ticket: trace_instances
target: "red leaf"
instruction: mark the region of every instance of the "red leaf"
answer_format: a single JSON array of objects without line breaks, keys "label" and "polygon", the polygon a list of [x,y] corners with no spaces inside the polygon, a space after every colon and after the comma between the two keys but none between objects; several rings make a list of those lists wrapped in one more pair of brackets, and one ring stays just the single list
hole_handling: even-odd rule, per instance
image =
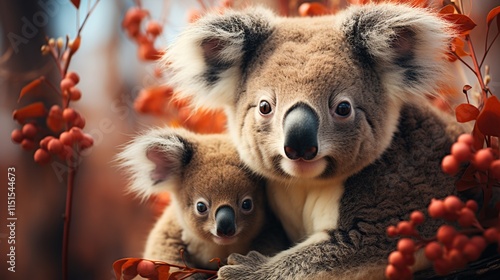
[{"label": "red leaf", "polygon": [[137,267],[138,263],[143,259],[137,258],[130,258],[132,259],[128,259],[121,267],[122,274],[123,273],[127,275],[137,275]]},{"label": "red leaf", "polygon": [[158,265],[156,269],[158,272],[158,274],[159,280],[167,280],[169,279],[171,274],[170,271],[170,266],[168,265]]},{"label": "red leaf", "polygon": [[77,8],[75,9],[79,9],[80,4],[81,0],[71,0],[71,3]]},{"label": "red leaf", "polygon": [[439,14],[454,14],[454,13],[456,10],[454,5],[453,4],[449,4],[445,6],[439,11]]},{"label": "red leaf", "polygon": [[137,275],[137,264],[144,259],[138,258],[124,258],[119,260],[118,260],[113,263],[113,269],[115,273],[116,279],[122,279],[122,274],[129,275]]},{"label": "red leaf", "polygon": [[[155,265],[155,269],[158,274],[158,280],[170,280],[183,279],[187,276],[200,273],[216,276],[217,272],[216,270],[211,270],[192,268],[186,266],[182,266],[171,264],[165,263],[167,262],[149,260],[140,258],[124,258],[119,260],[118,260],[113,263],[113,269],[115,273],[116,279],[122,279],[123,276],[132,276],[132,277],[137,275],[137,265],[142,261],[147,261],[151,262]],[[171,266],[181,269],[170,273]]]},{"label": "red leaf", "polygon": [[465,35],[469,33],[476,25],[473,21],[472,19],[465,15],[461,14],[443,14],[445,15],[441,15],[444,19],[454,24],[454,29],[456,29],[461,35]]},{"label": "red leaf", "polygon": [[46,77],[42,76],[37,79],[34,80],[27,85],[22,88],[18,99],[18,103],[20,100],[20,99],[28,93],[32,92],[34,89],[38,88],[45,79],[45,78]]},{"label": "red leaf", "polygon": [[462,123],[467,122],[474,120],[478,117],[479,113],[479,112],[478,108],[470,104],[464,103],[459,105],[458,105],[455,110],[456,114],[456,118],[458,122]]},{"label": "red leaf", "polygon": [[460,57],[469,56],[470,54],[464,50],[464,44],[463,40],[458,37],[455,37],[451,43],[451,49],[456,55]]},{"label": "red leaf", "polygon": [[479,130],[482,134],[492,136],[500,137],[500,102],[496,96],[490,96],[486,101],[483,109],[477,118],[477,122],[476,123]]},{"label": "red leaf", "polygon": [[488,29],[490,25],[494,18],[497,17],[497,18],[497,26],[500,31],[500,17],[498,17],[497,16],[500,14],[500,6],[497,6],[490,11],[487,16],[487,23]]},{"label": "red leaf", "polygon": [[23,122],[25,119],[45,116],[47,114],[47,110],[45,108],[44,104],[41,102],[36,102],[14,111],[13,114],[13,118],[19,122]]},{"label": "red leaf", "polygon": [[128,260],[128,258],[124,258],[126,259],[121,259],[114,262],[113,265],[113,269],[115,273],[115,278],[118,279],[122,279],[122,268],[123,264],[125,264]]},{"label": "red leaf", "polygon": [[474,140],[473,147],[476,151],[482,149],[484,146],[484,141],[485,137],[478,128],[477,124],[477,120],[473,128],[472,135]]}]

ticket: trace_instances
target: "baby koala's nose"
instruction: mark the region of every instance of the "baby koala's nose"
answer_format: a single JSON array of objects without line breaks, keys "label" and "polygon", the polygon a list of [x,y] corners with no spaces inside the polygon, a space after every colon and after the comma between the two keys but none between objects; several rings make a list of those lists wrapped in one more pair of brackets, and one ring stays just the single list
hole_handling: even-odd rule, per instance
[{"label": "baby koala's nose", "polygon": [[234,235],[236,231],[235,216],[234,210],[229,206],[222,206],[217,210],[215,215],[217,234],[218,236],[222,236],[229,237]]}]

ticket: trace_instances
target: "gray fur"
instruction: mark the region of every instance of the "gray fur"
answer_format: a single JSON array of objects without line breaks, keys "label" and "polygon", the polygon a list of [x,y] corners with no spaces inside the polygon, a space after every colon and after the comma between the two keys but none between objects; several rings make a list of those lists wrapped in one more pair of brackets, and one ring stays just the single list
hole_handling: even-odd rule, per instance
[{"label": "gray fur", "polygon": [[[186,264],[191,267],[216,269],[219,264],[208,262],[213,258],[220,258],[223,263],[231,253],[246,253],[252,249],[267,255],[271,255],[287,247],[288,242],[280,224],[270,212],[265,195],[265,181],[251,172],[242,164],[232,143],[226,135],[200,135],[181,129],[162,128],[152,130],[135,138],[118,156],[122,167],[130,174],[130,191],[146,197],[151,194],[167,191],[171,194],[172,202],[162,214],[149,235],[144,254],[144,258],[164,261],[180,265]],[[234,213],[235,234],[227,238],[219,234],[216,228],[216,211],[222,207],[231,207]],[[196,210],[196,204],[201,201],[207,205],[206,214],[199,214]],[[251,199],[253,206],[252,210],[241,209],[242,201]],[[184,261],[181,257],[180,248],[185,250]],[[272,241],[263,243],[262,239]]]},{"label": "gray fur", "polygon": [[[227,16],[209,16],[189,28],[167,52],[172,52],[165,58],[172,65],[173,81],[185,95],[192,97],[197,106],[209,99],[217,100],[202,105],[225,108],[228,115],[228,128],[242,160],[253,170],[268,179],[267,192],[272,208],[281,221],[290,239],[298,245],[269,258],[254,252],[244,256],[234,254],[229,257],[229,264],[219,271],[220,279],[382,279],[387,256],[395,247],[395,240],[385,237],[386,228],[409,215],[412,210],[424,210],[432,198],[454,193],[454,178],[444,175],[440,169],[440,162],[461,130],[451,119],[434,110],[423,95],[435,94],[435,90],[446,77],[444,57],[453,34],[447,23],[427,10],[392,4],[352,6],[334,16],[307,18],[280,18],[260,9],[229,13],[230,17],[242,17],[231,27],[217,28],[220,22],[227,24]],[[316,136],[304,135],[305,139],[318,139],[318,152],[313,160],[289,160],[285,153],[283,124],[288,114],[299,103],[313,109],[319,120]],[[259,18],[258,25],[267,27],[261,36],[243,37],[243,41],[233,41],[228,45],[221,45],[208,57],[199,43],[211,38],[232,37],[236,30],[255,30],[249,18]],[[209,86],[192,85],[192,80],[221,60],[219,54],[229,54],[237,63],[224,66],[235,71],[225,73]],[[236,50],[253,45],[253,56],[241,65],[245,52],[235,59]],[[347,115],[337,114],[337,105],[349,103],[352,109]],[[273,109],[269,114],[259,114],[260,102],[268,102]],[[425,235],[431,234],[438,225],[432,222],[421,229]],[[253,44],[247,43],[252,38],[260,38]],[[189,72],[193,63],[197,64],[195,71]],[[217,34],[208,34],[207,29]]]}]

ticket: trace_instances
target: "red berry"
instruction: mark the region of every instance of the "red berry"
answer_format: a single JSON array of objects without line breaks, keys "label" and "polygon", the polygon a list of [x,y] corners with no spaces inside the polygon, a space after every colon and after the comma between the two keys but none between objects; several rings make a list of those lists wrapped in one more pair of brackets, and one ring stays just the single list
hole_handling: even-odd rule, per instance
[{"label": "red berry", "polygon": [[162,26],[157,22],[152,20],[152,21],[149,22],[146,28],[146,33],[150,34],[154,36],[157,36],[161,34],[162,32]]},{"label": "red berry", "polygon": [[93,138],[88,134],[83,134],[82,139],[80,141],[80,145],[82,150],[86,149],[92,146],[94,142]]},{"label": "red berry", "polygon": [[465,207],[460,210],[458,221],[461,227],[470,227],[477,221],[474,212],[468,208]]},{"label": "red berry", "polygon": [[474,141],[474,139],[472,135],[470,134],[463,134],[459,136],[457,142],[463,143],[468,145],[469,147],[473,145]]},{"label": "red berry", "polygon": [[53,114],[49,114],[49,115],[46,122],[47,123],[47,127],[54,132],[57,132],[62,130],[64,126],[64,121],[62,115],[62,114],[59,110],[59,112]]},{"label": "red berry", "polygon": [[50,109],[49,111],[49,115],[60,115],[62,112],[62,110],[60,106],[58,105],[53,105]]},{"label": "red berry", "polygon": [[456,231],[454,227],[447,225],[442,225],[438,230],[437,235],[437,239],[447,247],[450,247],[456,234]]},{"label": "red berry", "polygon": [[69,96],[70,100],[75,101],[80,100],[82,95],[81,91],[77,88],[75,87],[73,87],[69,89]]},{"label": "red berry", "polygon": [[52,139],[48,144],[48,151],[53,154],[59,154],[62,152],[64,148],[64,144],[58,139]]},{"label": "red berry", "polygon": [[475,212],[478,210],[478,205],[476,201],[472,200],[468,200],[465,205],[465,207],[466,207],[472,211]]},{"label": "red berry", "polygon": [[12,131],[11,136],[12,141],[14,141],[16,143],[21,143],[24,138],[24,137],[20,129],[16,129]]},{"label": "red berry", "polygon": [[435,272],[439,275],[445,275],[452,271],[452,264],[447,260],[440,258],[442,259],[436,259],[433,264]]},{"label": "red berry", "polygon": [[481,252],[486,248],[487,244],[485,238],[481,236],[474,236],[470,239],[470,243],[474,244]]},{"label": "red berry", "polygon": [[412,254],[411,255],[415,253],[415,245],[413,240],[408,238],[403,238],[401,239],[400,239],[397,245],[397,249],[403,254],[408,255]]},{"label": "red berry", "polygon": [[396,279],[402,279],[400,273],[399,274],[399,269],[394,266],[390,264],[386,267],[385,275],[389,280]]},{"label": "red berry", "polygon": [[401,267],[403,268],[399,268],[399,272],[401,276],[400,280],[401,279],[411,279],[412,277],[412,273],[409,267]]},{"label": "red berry", "polygon": [[29,124],[25,124],[22,128],[22,133],[25,138],[34,139],[36,135],[37,131],[37,129],[35,125],[31,123],[27,123]]},{"label": "red berry", "polygon": [[77,116],[77,115],[76,111],[72,108],[65,108],[63,112],[63,119],[67,122],[73,122]]},{"label": "red berry", "polygon": [[429,260],[433,261],[442,257],[443,253],[443,251],[441,245],[437,242],[433,241],[426,245],[425,250],[425,255]]},{"label": "red berry", "polygon": [[52,139],[56,139],[52,136],[47,136],[41,140],[39,144],[41,148],[45,149],[46,151],[48,148],[48,144]]},{"label": "red berry", "polygon": [[489,168],[489,172],[490,171],[492,176],[497,179],[500,180],[500,159],[492,162]]},{"label": "red berry", "polygon": [[75,86],[75,84],[73,80],[68,78],[65,78],[61,80],[60,87],[62,91],[63,92],[67,91],[71,88]]},{"label": "red berry", "polygon": [[471,262],[476,260],[480,257],[481,253],[481,250],[472,242],[470,242],[466,244],[463,249],[463,254],[468,261]]},{"label": "red berry", "polygon": [[452,195],[447,197],[443,200],[445,208],[446,208],[447,212],[451,213],[455,213],[457,212],[464,207],[464,203],[457,197]]},{"label": "red berry", "polygon": [[483,235],[485,239],[488,243],[493,243],[497,242],[500,237],[499,231],[495,228],[489,228],[484,231]]},{"label": "red berry", "polygon": [[448,254],[448,259],[449,259],[451,263],[453,268],[456,269],[462,268],[466,266],[467,262],[466,258],[465,258],[463,253],[459,250],[455,249],[452,249]]},{"label": "red berry", "polygon": [[71,72],[73,71],[66,73],[66,78],[70,79],[70,81],[71,79],[76,86],[80,80],[80,79],[79,75],[75,72]]},{"label": "red berry", "polygon": [[491,164],[494,160],[494,156],[489,148],[485,148],[478,151],[476,153],[474,157],[473,164],[477,169],[482,170],[488,170]]},{"label": "red berry", "polygon": [[81,115],[77,114],[77,116],[74,121],[73,124],[74,127],[83,128],[85,127],[85,120]]},{"label": "red berry", "polygon": [[456,158],[455,157],[451,155],[448,155],[443,158],[441,166],[443,172],[450,175],[454,175],[455,174],[459,171],[460,165]]},{"label": "red berry", "polygon": [[49,162],[51,158],[49,153],[45,150],[40,148],[35,151],[34,157],[34,161],[38,163],[39,164],[45,164]]},{"label": "red berry", "polygon": [[73,138],[73,134],[72,134],[68,132],[65,132],[61,133],[59,138],[61,142],[65,145],[70,146],[72,145],[74,140]]},{"label": "red berry", "polygon": [[74,141],[81,141],[81,140],[83,137],[83,131],[78,127],[72,127],[69,132],[72,136]]},{"label": "red berry", "polygon": [[398,229],[394,226],[390,226],[388,227],[386,232],[389,237],[394,237],[398,235],[399,234]]},{"label": "red berry", "polygon": [[21,143],[21,147],[25,150],[32,150],[35,146],[34,140],[30,139],[23,139]]},{"label": "red berry", "polygon": [[455,236],[452,243],[452,247],[459,250],[462,250],[469,241],[469,238],[466,236],[462,234],[459,234]]},{"label": "red berry", "polygon": [[412,235],[414,232],[414,228],[412,224],[410,222],[406,221],[400,221],[397,226],[397,227],[399,234],[404,235]]},{"label": "red berry", "polygon": [[443,218],[446,213],[446,209],[444,204],[443,201],[435,199],[432,199],[432,200],[428,208],[429,215],[433,218]]},{"label": "red berry", "polygon": [[423,213],[419,211],[413,211],[410,216],[410,218],[411,222],[415,225],[419,225],[423,223],[425,218]]},{"label": "red berry", "polygon": [[465,162],[471,160],[473,155],[470,146],[466,144],[461,142],[456,142],[458,143],[454,143],[451,149],[451,153],[455,158],[458,162]]},{"label": "red berry", "polygon": [[407,266],[405,259],[403,255],[400,251],[394,251],[389,255],[388,260],[389,264],[391,264],[398,268]]}]

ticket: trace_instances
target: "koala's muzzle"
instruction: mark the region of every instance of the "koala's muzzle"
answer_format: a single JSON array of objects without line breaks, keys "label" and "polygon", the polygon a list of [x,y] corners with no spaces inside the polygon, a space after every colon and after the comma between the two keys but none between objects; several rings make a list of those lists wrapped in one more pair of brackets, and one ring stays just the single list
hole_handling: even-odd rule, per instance
[{"label": "koala's muzzle", "polygon": [[284,150],[287,157],[292,160],[296,160],[301,158],[305,160],[311,160],[317,155],[318,149],[318,141],[317,136],[318,134],[319,120],[318,116],[311,107],[304,103],[297,103],[296,105],[289,109],[284,118],[283,124],[284,138]]},{"label": "koala's muzzle", "polygon": [[221,206],[216,212],[215,217],[216,223],[217,235],[229,237],[234,235],[236,231],[235,214],[233,208],[229,206]]}]

